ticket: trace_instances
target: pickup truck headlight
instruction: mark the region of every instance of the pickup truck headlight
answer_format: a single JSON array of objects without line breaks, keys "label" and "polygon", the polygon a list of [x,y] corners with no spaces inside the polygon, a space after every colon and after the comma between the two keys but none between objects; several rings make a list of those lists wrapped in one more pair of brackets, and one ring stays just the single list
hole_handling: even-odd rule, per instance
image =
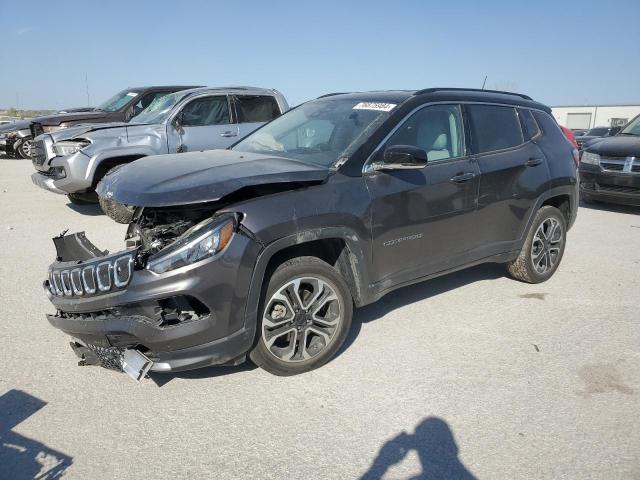
[{"label": "pickup truck headlight", "polygon": [[235,230],[235,217],[231,215],[226,215],[222,217],[211,218],[199,223],[188,230],[175,242],[162,250],[157,254],[149,258],[147,265],[147,269],[159,274],[197,262],[213,256],[224,250],[232,238]]},{"label": "pickup truck headlight", "polygon": [[582,153],[581,162],[586,164],[599,165],[600,163],[600,155],[595,153],[587,152],[586,151]]},{"label": "pickup truck headlight", "polygon": [[56,156],[66,156],[71,155],[81,150],[90,144],[91,142],[87,140],[70,140],[64,141],[57,142],[52,145],[52,149]]}]

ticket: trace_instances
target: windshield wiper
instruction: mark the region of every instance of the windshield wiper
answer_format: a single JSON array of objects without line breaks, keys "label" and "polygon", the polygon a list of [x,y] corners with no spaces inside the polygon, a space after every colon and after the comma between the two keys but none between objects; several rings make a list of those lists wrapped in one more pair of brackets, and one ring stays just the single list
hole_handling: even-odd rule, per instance
[{"label": "windshield wiper", "polygon": [[636,136],[640,136],[640,135],[632,133],[626,132],[621,132],[617,134],[619,135]]}]

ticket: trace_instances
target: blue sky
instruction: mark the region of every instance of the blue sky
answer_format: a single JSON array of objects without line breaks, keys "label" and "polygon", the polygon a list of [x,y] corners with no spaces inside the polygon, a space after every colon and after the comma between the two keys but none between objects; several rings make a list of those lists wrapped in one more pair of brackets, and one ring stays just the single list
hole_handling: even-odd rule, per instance
[{"label": "blue sky", "polygon": [[614,3],[581,1],[394,1],[208,1],[31,1],[0,0],[0,14],[3,26],[0,33],[0,107],[43,108],[86,106],[85,73],[88,77],[91,102],[94,106],[125,87],[156,84],[249,85],[279,88],[293,104],[333,91],[423,88],[437,86],[480,87],[487,74],[487,88],[518,90],[550,105],[596,103],[640,103],[640,51],[639,46],[640,0],[620,0]]}]

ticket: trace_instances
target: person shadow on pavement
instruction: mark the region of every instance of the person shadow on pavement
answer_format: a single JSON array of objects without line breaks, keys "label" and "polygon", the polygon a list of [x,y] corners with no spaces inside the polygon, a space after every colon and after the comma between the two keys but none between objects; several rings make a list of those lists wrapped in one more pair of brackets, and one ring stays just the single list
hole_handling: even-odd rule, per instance
[{"label": "person shadow on pavement", "polygon": [[460,461],[458,457],[458,448],[453,435],[447,423],[438,417],[428,417],[416,426],[414,433],[410,434],[404,431],[384,444],[367,472],[362,476],[360,480],[381,480],[390,467],[403,461],[409,452],[413,450],[417,453],[423,471],[410,479],[417,480],[434,480],[438,479],[465,480],[475,480],[476,478]]},{"label": "person shadow on pavement", "polygon": [[46,479],[50,480],[62,477],[73,462],[73,457],[52,449],[41,442],[28,438],[13,431],[18,425],[44,407],[47,403],[25,392],[13,389],[0,396],[0,478],[13,480]]}]

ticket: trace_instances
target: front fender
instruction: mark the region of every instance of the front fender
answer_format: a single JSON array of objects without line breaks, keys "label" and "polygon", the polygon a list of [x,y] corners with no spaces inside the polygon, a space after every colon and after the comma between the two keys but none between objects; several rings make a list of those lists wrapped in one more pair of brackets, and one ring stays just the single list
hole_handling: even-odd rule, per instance
[{"label": "front fender", "polygon": [[344,226],[332,226],[300,231],[295,234],[281,238],[265,246],[258,256],[253,272],[247,299],[245,315],[245,325],[250,325],[256,320],[260,304],[262,288],[264,283],[268,265],[272,258],[278,253],[289,247],[323,239],[340,239],[344,241],[348,250],[347,260],[353,276],[352,292],[356,306],[362,306],[375,300],[368,294],[369,274],[366,253],[362,250],[361,245],[364,240],[351,228]]},{"label": "front fender", "polygon": [[142,146],[134,146],[130,147],[123,147],[103,149],[95,155],[91,156],[86,173],[86,179],[93,179],[96,172],[100,164],[105,161],[119,158],[132,157],[145,157],[159,154],[159,152],[150,147]]}]

